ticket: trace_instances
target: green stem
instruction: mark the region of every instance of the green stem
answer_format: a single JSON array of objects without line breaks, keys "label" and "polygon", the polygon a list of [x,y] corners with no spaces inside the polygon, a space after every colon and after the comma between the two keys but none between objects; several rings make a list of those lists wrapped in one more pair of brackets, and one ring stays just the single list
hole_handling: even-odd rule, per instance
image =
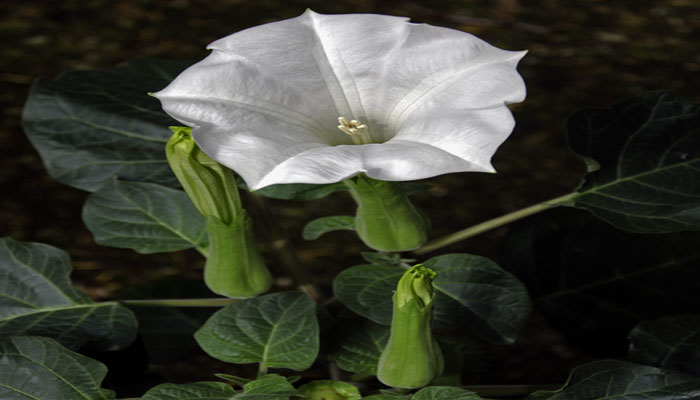
[{"label": "green stem", "polygon": [[223,298],[203,298],[201,299],[158,299],[136,300],[120,300],[118,302],[126,306],[139,307],[222,307],[237,301],[239,299]]},{"label": "green stem", "polygon": [[259,368],[258,370],[257,379],[263,378],[262,377],[267,374],[267,368],[266,364],[263,363],[259,363]]},{"label": "green stem", "polygon": [[581,193],[575,192],[555,198],[493,219],[453,233],[430,242],[418,249],[413,251],[414,254],[421,255],[469,238],[493,229],[500,227],[509,223],[568,202],[581,195]]}]

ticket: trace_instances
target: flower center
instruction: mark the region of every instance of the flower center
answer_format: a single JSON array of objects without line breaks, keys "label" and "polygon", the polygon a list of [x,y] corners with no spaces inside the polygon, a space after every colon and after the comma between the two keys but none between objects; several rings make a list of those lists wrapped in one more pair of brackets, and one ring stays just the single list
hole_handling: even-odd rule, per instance
[{"label": "flower center", "polygon": [[368,144],[372,142],[368,131],[368,127],[360,122],[356,120],[352,120],[348,121],[345,117],[339,117],[338,120],[339,123],[338,128],[343,132],[349,135],[355,144]]}]

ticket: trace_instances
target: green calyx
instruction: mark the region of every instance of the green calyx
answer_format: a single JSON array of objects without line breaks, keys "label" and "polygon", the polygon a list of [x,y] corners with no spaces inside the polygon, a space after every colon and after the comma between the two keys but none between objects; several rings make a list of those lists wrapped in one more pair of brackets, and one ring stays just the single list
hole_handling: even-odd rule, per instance
[{"label": "green calyx", "polygon": [[432,281],[435,276],[435,272],[421,265],[416,265],[405,272],[397,286],[397,290],[393,297],[394,303],[390,337],[379,359],[377,377],[382,383],[396,388],[413,389],[427,385],[442,373],[444,368],[444,361],[440,348],[432,336],[430,327],[434,296]]},{"label": "green calyx", "polygon": [[198,211],[204,216],[209,237],[209,247],[204,272],[205,283],[214,293],[233,298],[245,298],[254,296],[268,290],[272,284],[272,278],[257,247],[253,237],[251,220],[241,205],[235,178],[232,171],[213,160],[198,147],[191,136],[191,128],[183,127],[171,127],[173,133],[166,146],[166,155],[171,168]]},{"label": "green calyx", "polygon": [[360,238],[368,247],[381,251],[404,251],[416,249],[426,242],[429,224],[425,217],[412,205],[400,182],[390,182],[375,180],[362,174],[344,181],[357,205],[356,220],[356,230]]},{"label": "green calyx", "polygon": [[272,284],[272,276],[267,268],[254,240],[252,232],[252,221],[243,209],[229,225],[214,216],[207,216],[206,221],[210,244],[209,253],[204,270],[204,280],[206,284],[213,292],[227,297],[244,298],[255,296],[268,290]]},{"label": "green calyx", "polygon": [[242,209],[234,174],[231,170],[221,165],[212,159],[197,146],[191,135],[191,128],[185,127],[171,127],[173,134],[166,145],[166,155],[170,166],[185,191],[188,195],[199,212],[205,217],[214,216],[226,223],[230,223],[236,214],[240,213]]}]

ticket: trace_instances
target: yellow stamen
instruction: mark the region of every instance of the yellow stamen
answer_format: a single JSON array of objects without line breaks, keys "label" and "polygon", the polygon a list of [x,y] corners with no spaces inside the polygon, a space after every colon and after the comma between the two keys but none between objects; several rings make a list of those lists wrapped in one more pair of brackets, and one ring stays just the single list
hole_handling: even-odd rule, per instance
[{"label": "yellow stamen", "polygon": [[363,124],[359,121],[353,120],[348,121],[345,117],[339,117],[338,120],[339,124],[338,129],[345,133],[349,135],[355,144],[367,144],[371,143],[371,138],[369,134],[367,125]]}]

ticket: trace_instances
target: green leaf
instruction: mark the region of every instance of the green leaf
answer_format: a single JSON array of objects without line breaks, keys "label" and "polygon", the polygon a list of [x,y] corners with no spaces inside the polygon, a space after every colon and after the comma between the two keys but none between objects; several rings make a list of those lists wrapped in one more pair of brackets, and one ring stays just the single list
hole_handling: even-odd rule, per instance
[{"label": "green leaf", "polygon": [[363,400],[405,400],[409,398],[411,396],[406,395],[394,394],[380,393],[382,394],[377,394],[364,397],[363,396]]},{"label": "green leaf", "polygon": [[629,336],[630,342],[629,355],[632,360],[639,363],[677,370],[700,377],[700,316],[694,315],[682,315],[668,317],[652,321],[644,321],[638,325],[631,331]]},{"label": "green leaf", "polygon": [[195,335],[197,342],[209,355],[222,361],[241,364],[248,363],[259,363],[264,367],[272,367],[287,368],[299,371],[309,368],[316,358],[319,350],[319,333],[315,310],[315,304],[306,294],[294,292],[283,292],[242,300],[227,306],[215,313]]},{"label": "green leaf", "polygon": [[229,400],[233,398],[236,393],[232,387],[224,383],[218,382],[198,382],[189,384],[161,384],[149,390],[141,397],[141,400]]},{"label": "green leaf", "polygon": [[358,321],[353,320],[351,321],[341,321],[335,331],[333,337],[333,342],[330,348],[329,355],[335,361],[339,368],[351,372],[361,374],[376,375],[377,371],[377,365],[382,352],[388,340],[390,331],[388,326],[376,324],[367,320]]},{"label": "green leaf", "polygon": [[[152,307],[139,306],[131,308],[138,320],[138,332],[151,362],[158,364],[165,364],[199,353],[200,349],[194,338],[194,334],[219,307],[190,307],[156,306]],[[179,276],[169,276],[139,285],[128,286],[115,293],[115,298],[132,300],[145,299],[187,299],[210,298],[211,292],[201,279],[189,279]]]},{"label": "green leaf", "polygon": [[151,183],[121,181],[114,178],[88,197],[83,209],[82,217],[87,227],[93,234],[97,243],[102,245],[123,248],[129,248],[141,253],[152,253],[176,251],[195,247],[204,253],[208,244],[207,231],[202,217],[194,207],[186,194],[182,191]]},{"label": "green leaf", "polygon": [[154,182],[175,187],[179,184],[170,170],[165,157],[164,146],[170,134],[168,126],[178,124],[162,110],[158,101],[146,94],[164,88],[189,63],[147,59],[128,62],[116,68],[104,70],[67,72],[53,79],[39,79],[32,86],[22,115],[22,125],[30,141],[38,151],[50,175],[62,183],[84,190],[93,191],[99,188],[104,181],[116,176],[129,180]]},{"label": "green leaf", "polygon": [[306,383],[298,388],[299,393],[309,400],[360,400],[362,397],[357,387],[349,383],[340,381],[328,380],[317,380]]},{"label": "green leaf", "polygon": [[[347,187],[341,182],[329,184],[280,184],[268,186],[255,191],[257,193],[263,196],[276,199],[293,200],[298,200],[302,201],[313,200],[325,197],[332,193],[341,190],[347,190]],[[250,190],[246,183],[242,180],[239,180],[238,185],[241,189]]]},{"label": "green leaf", "polygon": [[299,392],[293,387],[285,377],[274,374],[268,374],[254,381],[249,382],[244,385],[244,393],[237,395],[235,400],[287,400],[292,396],[300,396]]},{"label": "green leaf", "polygon": [[87,342],[100,349],[111,350],[127,347],[136,337],[137,323],[132,312],[115,302],[92,303],[86,294],[74,289],[69,279],[71,268],[69,256],[62,250],[43,244],[18,242],[4,237],[0,242],[0,330],[0,336],[26,335],[47,336],[54,338],[66,347],[77,349]]},{"label": "green leaf", "polygon": [[70,399],[97,400],[112,400],[116,398],[112,391],[99,388],[107,372],[107,368],[101,363],[68,350],[52,339],[42,337],[16,336],[0,340],[0,398],[22,400],[47,400]]},{"label": "green leaf", "polygon": [[522,280],[531,292],[535,307],[554,326],[566,334],[568,340],[591,354],[618,354],[628,346],[626,337],[632,328],[642,320],[661,318],[670,312],[693,314],[700,308],[700,270],[698,266],[700,262],[700,234],[695,232],[667,234],[633,234],[619,230],[581,210],[567,207],[548,211],[529,218],[512,227],[504,244],[502,264]]},{"label": "green leaf", "polygon": [[689,230],[700,230],[700,187],[696,183],[700,178],[700,107],[690,101],[665,92],[652,92],[625,101],[607,109],[591,109],[581,110],[572,116],[567,125],[570,148],[599,169],[591,168],[579,190],[580,195],[574,199],[576,206],[584,208],[617,227],[632,232],[662,233]]},{"label": "green leaf", "polygon": [[694,378],[687,375],[667,370],[632,363],[613,360],[603,360],[589,363],[576,368],[572,372],[566,384],[560,389],[556,391],[539,391],[528,396],[526,400],[595,400],[599,399],[614,400],[643,400],[647,399],[662,400],[692,400],[700,398],[700,379]]},{"label": "green leaf", "polygon": [[411,397],[411,400],[480,400],[481,398],[477,394],[461,388],[452,386],[429,386],[431,387],[426,387],[420,390]]},{"label": "green leaf", "polygon": [[378,265],[360,265],[343,270],[335,279],[333,283],[333,291],[338,300],[354,312],[379,324],[387,326],[391,325],[391,319],[393,307],[392,296],[399,280],[405,271],[403,268]]},{"label": "green leaf", "polygon": [[311,221],[304,226],[302,234],[303,239],[308,240],[314,240],[326,233],[337,230],[355,230],[355,217],[351,216],[330,216],[316,219]]},{"label": "green leaf", "polygon": [[241,387],[252,380],[253,379],[249,379],[232,375],[223,373],[215,373],[214,375],[221,379],[231,382],[235,385],[241,386]]},{"label": "green leaf", "polygon": [[429,259],[423,264],[434,271],[438,274],[433,282],[436,293],[433,327],[439,329],[465,329],[474,334],[494,343],[513,343],[519,331],[529,316],[531,308],[531,301],[526,288],[515,276],[499,267],[496,263],[486,258],[467,254],[446,254]]},{"label": "green leaf", "polygon": [[[519,280],[490,260],[482,257],[464,254],[450,254],[431,258],[423,264],[438,273],[433,283],[436,293],[435,307],[433,313],[433,328],[440,329],[465,331],[496,343],[512,343],[529,315],[531,304],[526,288]],[[339,300],[354,312],[379,324],[390,325],[392,312],[392,295],[404,270],[401,268],[377,265],[361,265],[344,270],[336,278],[333,285],[334,293]]]}]

